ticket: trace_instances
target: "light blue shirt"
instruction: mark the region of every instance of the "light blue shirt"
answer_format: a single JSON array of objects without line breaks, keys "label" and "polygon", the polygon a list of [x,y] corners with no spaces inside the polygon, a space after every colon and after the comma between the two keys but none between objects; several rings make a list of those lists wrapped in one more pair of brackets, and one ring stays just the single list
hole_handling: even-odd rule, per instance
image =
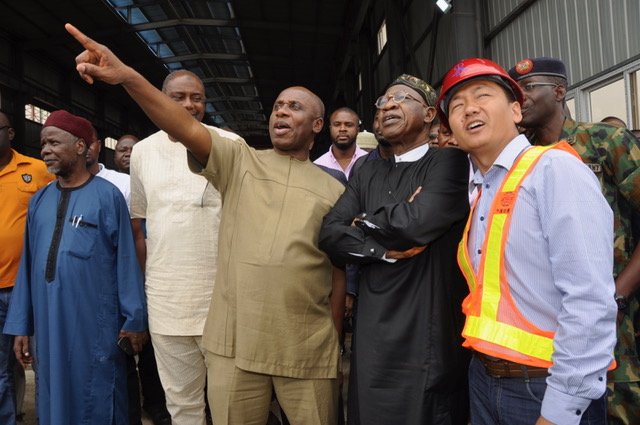
[{"label": "light blue shirt", "polygon": [[[544,154],[529,175],[523,180],[512,216],[505,254],[505,268],[512,297],[525,318],[541,329],[555,331],[553,361],[541,410],[542,416],[556,424],[578,424],[584,411],[592,400],[600,397],[605,393],[607,369],[613,359],[613,351],[616,340],[615,321],[617,308],[614,299],[613,258],[613,214],[602,194],[596,177],[582,162],[564,151],[552,149]],[[479,170],[474,175],[474,182],[482,192],[474,212],[469,235],[468,246],[473,267],[477,271],[487,226],[487,217],[494,197],[509,170],[522,152],[531,146],[525,136],[521,135],[509,142],[484,176]]]}]

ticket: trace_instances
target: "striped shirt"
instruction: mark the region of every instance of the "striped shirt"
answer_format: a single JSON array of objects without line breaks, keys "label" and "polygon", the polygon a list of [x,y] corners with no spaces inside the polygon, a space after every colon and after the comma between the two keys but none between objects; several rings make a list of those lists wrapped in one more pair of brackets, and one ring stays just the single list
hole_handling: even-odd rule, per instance
[{"label": "striped shirt", "polygon": [[[555,423],[578,424],[582,414],[592,400],[601,397],[605,391],[607,369],[613,359],[613,351],[616,340],[615,326],[616,306],[614,299],[613,258],[613,215],[592,172],[579,160],[560,150],[551,150],[544,154],[530,174],[524,179],[514,208],[505,254],[505,265],[511,296],[525,318],[541,329],[555,332],[553,361],[541,412],[542,416]],[[474,182],[482,191],[474,212],[469,235],[468,246],[473,267],[477,271],[487,226],[487,218],[491,204],[507,173],[521,153],[531,146],[525,136],[520,135],[509,143],[484,175],[478,170],[474,175]]]}]

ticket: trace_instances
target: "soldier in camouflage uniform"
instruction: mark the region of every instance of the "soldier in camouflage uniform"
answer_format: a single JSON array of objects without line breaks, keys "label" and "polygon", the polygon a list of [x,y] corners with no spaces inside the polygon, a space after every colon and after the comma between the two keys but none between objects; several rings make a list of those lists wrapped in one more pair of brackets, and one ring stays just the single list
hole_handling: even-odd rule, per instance
[{"label": "soldier in camouflage uniform", "polygon": [[564,139],[569,142],[599,179],[604,194],[614,212],[614,276],[616,280],[616,300],[619,306],[618,325],[618,341],[615,352],[618,367],[609,373],[609,424],[640,425],[640,363],[637,342],[640,319],[639,293],[640,281],[640,251],[632,233],[632,218],[635,212],[640,212],[640,147],[635,137],[625,129],[599,123],[580,123],[565,117],[564,109],[567,84],[566,68],[561,61],[551,58],[536,58],[519,61],[509,72],[523,89],[525,96],[521,126],[526,129],[533,144],[547,145]]}]

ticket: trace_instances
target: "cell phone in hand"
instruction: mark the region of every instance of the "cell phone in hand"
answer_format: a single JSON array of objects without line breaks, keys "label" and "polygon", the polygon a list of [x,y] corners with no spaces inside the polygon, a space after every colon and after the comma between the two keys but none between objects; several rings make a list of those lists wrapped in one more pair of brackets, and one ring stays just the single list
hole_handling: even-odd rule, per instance
[{"label": "cell phone in hand", "polygon": [[135,354],[133,347],[129,338],[125,336],[122,336],[118,338],[117,343],[118,347],[126,354],[129,356],[134,356]]}]

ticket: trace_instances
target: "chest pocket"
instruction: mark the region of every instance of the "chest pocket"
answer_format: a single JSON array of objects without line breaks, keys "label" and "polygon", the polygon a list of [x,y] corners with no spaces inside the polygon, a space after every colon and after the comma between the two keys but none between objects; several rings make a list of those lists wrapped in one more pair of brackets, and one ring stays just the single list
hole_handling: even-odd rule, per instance
[{"label": "chest pocket", "polygon": [[30,199],[35,193],[38,189],[34,183],[21,183],[21,182],[17,184],[18,193],[18,197],[19,197],[18,201],[21,206],[28,207]]},{"label": "chest pocket", "polygon": [[93,255],[99,232],[96,218],[72,216],[64,223],[66,229],[63,233],[63,237],[66,241],[64,246],[68,247],[68,253],[72,256],[83,259],[89,259]]}]

